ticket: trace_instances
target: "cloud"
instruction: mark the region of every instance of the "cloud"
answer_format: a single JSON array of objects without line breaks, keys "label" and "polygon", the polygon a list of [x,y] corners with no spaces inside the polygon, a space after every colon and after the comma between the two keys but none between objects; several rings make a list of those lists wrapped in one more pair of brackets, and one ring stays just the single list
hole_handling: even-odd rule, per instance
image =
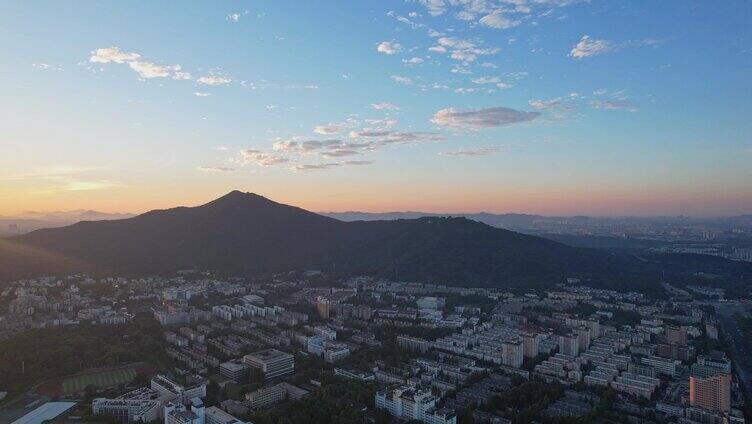
[{"label": "cloud", "polygon": [[380,103],[371,103],[371,107],[376,110],[399,110],[399,107],[389,102],[382,102]]},{"label": "cloud", "polygon": [[240,151],[240,163],[244,165],[251,163],[263,166],[269,166],[289,162],[289,159],[286,157],[265,152],[253,149],[245,149]]},{"label": "cloud", "polygon": [[[407,25],[414,29],[420,28],[425,26],[424,24],[413,21],[407,17],[399,15],[393,11],[389,11],[386,15],[394,18],[398,21]],[[418,17],[418,13],[412,12],[408,15],[412,18]]]},{"label": "cloud", "polygon": [[345,161],[343,162],[322,163],[316,164],[301,164],[294,167],[295,170],[303,171],[314,170],[323,170],[330,169],[336,167],[350,165],[368,165],[373,162],[367,161]]},{"label": "cloud", "polygon": [[211,96],[211,93],[203,92],[194,92],[193,94],[198,97],[206,97]]},{"label": "cloud", "polygon": [[68,181],[62,188],[63,191],[86,191],[104,189],[108,188],[117,187],[122,184],[115,182],[107,180],[90,180],[88,181]]},{"label": "cloud", "polygon": [[428,132],[403,132],[387,130],[375,130],[365,129],[360,131],[351,131],[349,134],[350,137],[356,139],[372,139],[374,144],[379,145],[401,144],[438,141],[442,141],[446,139],[438,133]]},{"label": "cloud", "polygon": [[479,21],[480,24],[487,27],[499,29],[506,29],[511,28],[520,24],[520,20],[512,20],[503,15],[501,11],[498,10],[490,14],[483,16]]},{"label": "cloud", "polygon": [[110,47],[108,48],[101,48],[91,52],[89,61],[93,63],[109,63],[126,64],[143,79],[160,78],[170,78],[178,80],[189,80],[193,78],[190,73],[183,71],[180,65],[161,65],[151,62],[140,60],[142,55],[132,52],[124,52],[117,47]]},{"label": "cloud", "polygon": [[313,131],[318,134],[326,135],[340,133],[344,127],[340,124],[333,124],[331,123],[327,125],[319,125],[315,127]]},{"label": "cloud", "polygon": [[276,151],[281,151],[289,153],[312,153],[327,149],[336,150],[349,149],[353,148],[342,139],[306,140],[304,139],[295,138],[289,139],[277,140],[273,145],[273,149]]},{"label": "cloud", "polygon": [[381,119],[365,119],[364,121],[369,124],[381,127],[389,127],[393,126],[397,124],[397,120],[389,118],[385,118]]},{"label": "cloud", "polygon": [[633,106],[625,100],[601,100],[597,99],[592,101],[590,103],[593,108],[603,110],[625,110],[631,112],[636,112],[637,108]]},{"label": "cloud", "polygon": [[430,37],[434,37],[434,38],[443,36],[444,34],[444,33],[437,31],[433,29],[429,29],[427,33],[428,36]]},{"label": "cloud", "polygon": [[394,81],[400,84],[407,85],[408,85],[412,84],[412,80],[410,78],[403,76],[396,75],[392,75],[390,78]]},{"label": "cloud", "polygon": [[301,171],[314,170],[323,170],[332,168],[341,165],[338,163],[322,163],[318,164],[304,164],[297,165],[293,168]]},{"label": "cloud", "polygon": [[500,150],[500,146],[494,146],[490,147],[484,147],[473,149],[461,149],[454,151],[444,152],[440,152],[439,155],[446,156],[486,156],[491,155],[496,153]]},{"label": "cloud", "polygon": [[217,86],[226,85],[232,82],[232,79],[228,77],[220,75],[206,75],[208,76],[203,76],[197,79],[196,82],[202,85]]},{"label": "cloud", "polygon": [[318,153],[322,156],[327,157],[341,157],[352,156],[360,154],[361,152],[357,150],[339,149],[335,149],[333,150],[329,150]]},{"label": "cloud", "polygon": [[551,8],[568,6],[577,3],[586,2],[590,0],[416,0],[425,7],[431,16],[441,15],[450,9],[456,12],[452,15],[460,21],[469,23],[473,25],[478,24],[493,28],[503,29],[518,25],[522,21],[507,17],[507,15],[523,16],[532,14],[536,10],[547,9],[538,16],[545,16],[551,13]]},{"label": "cloud", "polygon": [[499,48],[479,48],[474,42],[464,39],[449,37],[440,37],[437,41],[438,45],[430,47],[429,51],[440,53],[444,53],[449,52],[450,58],[467,63],[472,62],[479,56],[484,55],[492,55],[498,52]]},{"label": "cloud", "polygon": [[501,82],[500,78],[498,77],[493,77],[484,76],[476,78],[475,78],[471,80],[473,83],[478,84],[497,84]]},{"label": "cloud", "polygon": [[[181,71],[180,65],[159,65],[149,62],[133,61],[128,63],[129,67],[133,70],[138,73],[141,78],[161,78],[168,77]],[[179,78],[175,79],[182,79],[182,72]]]},{"label": "cloud", "polygon": [[530,121],[540,116],[540,112],[533,112],[521,111],[510,108],[502,107],[492,107],[490,108],[461,110],[453,108],[447,108],[439,110],[435,113],[431,122],[437,125],[455,128],[460,128],[476,130],[486,128],[503,127],[525,122]]},{"label": "cloud", "polygon": [[432,16],[438,16],[442,14],[446,11],[446,5],[444,0],[418,0],[420,4],[427,8],[428,13]]},{"label": "cloud", "polygon": [[609,42],[605,40],[593,39],[586,35],[584,35],[576,45],[570,50],[569,56],[578,59],[594,56],[610,52],[614,49],[614,46]]},{"label": "cloud", "polygon": [[378,44],[376,48],[377,52],[383,53],[388,55],[392,55],[402,51],[402,45],[396,42],[392,41],[383,41]]},{"label": "cloud", "polygon": [[55,166],[51,167],[43,168],[34,171],[20,174],[14,174],[0,175],[0,180],[10,184],[17,183],[32,184],[43,192],[48,193],[53,193],[63,191],[85,191],[102,189],[122,186],[121,183],[107,179],[97,178],[91,175],[92,172],[101,171],[101,169],[92,167],[66,166]]},{"label": "cloud", "polygon": [[60,71],[64,71],[64,69],[60,66],[53,65],[45,63],[33,63],[32,66],[37,69],[42,70]]},{"label": "cloud", "polygon": [[120,64],[137,60],[141,57],[139,54],[131,52],[123,52],[117,47],[111,47],[107,48],[101,48],[91,52],[90,62],[99,63],[108,63],[112,62]]},{"label": "cloud", "polygon": [[402,62],[406,64],[413,65],[422,64],[424,61],[425,60],[419,57],[413,57],[409,59],[403,59]]},{"label": "cloud", "polygon": [[232,13],[234,14],[229,14],[227,15],[226,20],[233,23],[237,23],[238,22],[240,18],[240,14],[236,13]]},{"label": "cloud", "polygon": [[528,102],[530,106],[537,110],[548,110],[561,108],[565,106],[564,100],[560,96],[559,98],[549,99],[550,100],[534,99]]},{"label": "cloud", "polygon": [[198,172],[199,171],[206,172],[234,172],[235,168],[220,166],[201,166],[197,167]]}]

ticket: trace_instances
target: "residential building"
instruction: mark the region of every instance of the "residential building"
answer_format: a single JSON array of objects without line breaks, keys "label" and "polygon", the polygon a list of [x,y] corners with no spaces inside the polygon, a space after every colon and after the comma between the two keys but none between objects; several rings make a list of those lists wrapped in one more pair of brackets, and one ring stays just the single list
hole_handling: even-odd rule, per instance
[{"label": "residential building", "polygon": [[711,411],[725,413],[730,412],[730,392],[731,376],[728,374],[719,374],[707,377],[691,376],[689,381],[690,397],[690,405]]}]

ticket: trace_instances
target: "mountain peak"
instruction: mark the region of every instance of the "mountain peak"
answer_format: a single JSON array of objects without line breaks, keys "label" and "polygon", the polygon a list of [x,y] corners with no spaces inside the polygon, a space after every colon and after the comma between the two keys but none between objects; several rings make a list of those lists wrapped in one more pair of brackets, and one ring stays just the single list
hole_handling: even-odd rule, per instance
[{"label": "mountain peak", "polygon": [[207,205],[230,205],[239,204],[245,202],[258,202],[271,203],[273,202],[269,199],[260,195],[250,192],[243,192],[239,190],[234,190],[208,203]]}]

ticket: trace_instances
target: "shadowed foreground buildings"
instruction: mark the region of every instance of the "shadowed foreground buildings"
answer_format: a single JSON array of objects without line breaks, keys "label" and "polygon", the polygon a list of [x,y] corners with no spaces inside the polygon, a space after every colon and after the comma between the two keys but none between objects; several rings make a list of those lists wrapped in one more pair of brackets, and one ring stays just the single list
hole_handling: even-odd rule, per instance
[{"label": "shadowed foreground buildings", "polygon": [[206,396],[206,385],[204,381],[192,386],[183,386],[162,375],[157,375],[151,380],[150,387],[137,389],[112,399],[104,398],[97,398],[92,401],[92,411],[94,415],[110,415],[122,422],[153,422],[163,418],[165,424],[246,424],[216,407],[205,407],[202,398]]},{"label": "shadowed foreground buildings", "polygon": [[375,394],[375,403],[376,409],[386,410],[390,415],[408,420],[416,420],[428,424],[457,424],[457,417],[455,411],[448,409],[436,409],[436,406],[440,399],[429,391],[425,390],[419,390],[409,386],[403,386],[390,390],[380,391]]}]

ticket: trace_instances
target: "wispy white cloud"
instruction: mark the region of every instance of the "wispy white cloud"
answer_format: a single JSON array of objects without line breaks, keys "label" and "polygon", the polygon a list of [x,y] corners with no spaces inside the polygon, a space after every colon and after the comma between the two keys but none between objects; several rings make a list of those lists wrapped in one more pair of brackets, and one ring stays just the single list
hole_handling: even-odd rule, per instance
[{"label": "wispy white cloud", "polygon": [[432,16],[438,16],[444,13],[447,9],[447,5],[444,0],[418,0],[418,2],[425,6],[428,12]]},{"label": "wispy white cloud", "polygon": [[318,134],[325,135],[336,134],[342,131],[345,127],[344,125],[336,123],[330,123],[327,125],[319,125],[315,127],[313,131]]},{"label": "wispy white cloud", "polygon": [[206,97],[211,96],[211,93],[203,92],[193,92],[194,96],[201,97]]},{"label": "wispy white cloud", "polygon": [[505,107],[490,107],[492,108],[474,109],[469,109],[463,110],[452,108],[441,109],[435,113],[431,122],[437,125],[461,129],[469,129],[474,130],[486,128],[500,127],[504,127],[533,120],[541,114],[538,112],[533,112],[521,111]]},{"label": "wispy white cloud", "polygon": [[119,47],[110,47],[108,48],[101,48],[92,52],[89,61],[96,63],[108,63],[112,62],[120,64],[137,60],[141,57],[139,54],[131,52],[122,52]]},{"label": "wispy white cloud", "polygon": [[62,66],[47,64],[49,63],[33,63],[32,66],[37,69],[41,70],[60,71],[64,71],[64,69]]},{"label": "wispy white cloud", "polygon": [[217,86],[226,85],[234,81],[229,77],[223,75],[211,74],[205,76],[199,77],[196,82],[202,85]]},{"label": "wispy white cloud", "polygon": [[198,172],[199,171],[206,172],[222,172],[226,173],[235,171],[235,168],[223,166],[201,166],[197,167]]},{"label": "wispy white cloud", "polygon": [[408,77],[397,75],[393,75],[389,77],[397,83],[405,85],[409,85],[412,84],[412,80]]},{"label": "wispy white cloud", "polygon": [[109,63],[126,64],[143,79],[160,78],[170,78],[178,80],[189,80],[193,78],[190,73],[183,71],[181,65],[162,65],[147,61],[141,59],[141,55],[134,52],[124,52],[118,47],[111,47],[98,49],[90,53],[89,61],[93,63],[100,63],[105,64]]},{"label": "wispy white cloud", "polygon": [[437,45],[429,47],[429,51],[437,53],[449,53],[450,58],[463,62],[474,62],[478,56],[498,54],[499,48],[482,48],[477,46],[475,42],[465,39],[450,37],[441,37],[437,39]]},{"label": "wispy white cloud", "polygon": [[244,149],[240,151],[240,156],[239,163],[243,165],[250,164],[254,164],[262,166],[270,166],[289,162],[289,158],[283,156],[254,149]]},{"label": "wispy white cloud", "polygon": [[520,24],[520,20],[515,20],[508,18],[501,10],[497,10],[492,13],[488,14],[484,16],[478,21],[481,25],[492,28],[501,29],[506,29],[514,27]]},{"label": "wispy white cloud", "polygon": [[296,165],[293,169],[300,171],[325,170],[330,169],[337,167],[352,165],[358,166],[367,165],[373,163],[369,161],[344,161],[342,162],[331,162],[327,163],[307,164],[302,164]]},{"label": "wispy white cloud", "polygon": [[594,39],[587,35],[584,35],[576,45],[571,50],[568,56],[578,59],[586,58],[606,53],[613,51],[614,47],[609,41],[597,39]]},{"label": "wispy white cloud", "polygon": [[371,107],[376,110],[399,110],[399,107],[389,102],[382,102],[380,103],[371,103]]},{"label": "wispy white cloud", "polygon": [[22,184],[38,188],[38,193],[54,193],[64,191],[86,191],[117,187],[122,186],[122,183],[101,177],[97,175],[102,169],[94,167],[66,166],[51,166],[53,167],[40,168],[29,172],[13,174],[0,175],[0,181],[4,181],[7,184]]},{"label": "wispy white cloud", "polygon": [[493,146],[489,147],[485,147],[470,149],[460,149],[453,151],[440,152],[439,155],[446,156],[455,156],[453,157],[462,156],[486,156],[494,154],[500,151],[501,148],[498,146]]},{"label": "wispy white cloud", "polygon": [[402,45],[394,41],[383,41],[378,43],[376,49],[379,52],[384,54],[391,55],[401,52],[403,49]]},{"label": "wispy white cloud", "polygon": [[420,64],[424,62],[424,59],[419,57],[413,57],[409,59],[403,59],[402,62],[409,65],[416,65]]},{"label": "wispy white cloud", "polygon": [[597,99],[590,102],[591,106],[596,109],[607,110],[625,110],[631,112],[636,112],[637,108],[632,105],[628,102],[624,100],[607,100]]},{"label": "wispy white cloud", "polygon": [[409,17],[403,16],[398,14],[394,11],[390,11],[386,14],[399,22],[409,26],[410,28],[415,29],[425,27],[425,24],[420,23],[413,20],[419,16],[413,12],[409,14]]}]

